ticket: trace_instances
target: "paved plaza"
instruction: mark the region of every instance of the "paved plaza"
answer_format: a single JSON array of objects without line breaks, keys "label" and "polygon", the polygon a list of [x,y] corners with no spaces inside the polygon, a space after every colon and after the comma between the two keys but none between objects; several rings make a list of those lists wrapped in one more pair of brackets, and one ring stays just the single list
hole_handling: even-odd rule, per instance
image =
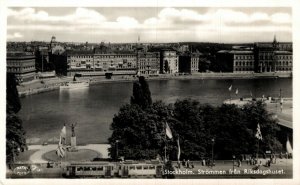
[{"label": "paved plaza", "polygon": [[[27,162],[26,159],[22,161],[16,161],[18,162],[22,162],[41,163],[47,163],[48,161],[44,159],[43,158],[42,156],[47,153],[56,150],[58,146],[57,144],[50,144],[45,146],[41,145],[29,145],[28,147],[28,151],[26,152],[34,151],[33,153],[29,155]],[[80,150],[86,149],[95,151],[96,152],[100,154],[102,158],[109,158],[108,153],[109,144],[89,144],[87,145],[77,146],[77,149]],[[19,154],[22,155],[22,154],[23,153]]]}]

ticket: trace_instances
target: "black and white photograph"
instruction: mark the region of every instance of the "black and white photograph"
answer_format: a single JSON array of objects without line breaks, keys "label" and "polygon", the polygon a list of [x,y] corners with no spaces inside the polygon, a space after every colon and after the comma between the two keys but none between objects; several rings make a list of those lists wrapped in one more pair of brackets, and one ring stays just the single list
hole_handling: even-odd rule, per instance
[{"label": "black and white photograph", "polygon": [[293,8],[289,6],[193,6],[193,4],[170,6],[157,5],[151,6],[103,6],[99,3],[95,5],[49,6],[7,6],[4,32],[6,36],[4,55],[6,62],[3,73],[6,90],[6,107],[2,111],[6,122],[3,137],[5,166],[2,170],[7,180],[26,179],[82,179],[132,179],[200,179],[215,179],[219,181],[223,179],[283,179],[292,180],[296,177],[293,151],[297,134],[293,132],[293,107],[295,63],[293,38],[298,37],[293,30]]}]

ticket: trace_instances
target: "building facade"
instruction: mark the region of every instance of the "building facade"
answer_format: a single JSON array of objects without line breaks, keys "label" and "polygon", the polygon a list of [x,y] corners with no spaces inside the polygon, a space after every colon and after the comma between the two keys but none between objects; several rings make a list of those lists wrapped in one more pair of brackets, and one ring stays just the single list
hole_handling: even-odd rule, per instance
[{"label": "building facade", "polygon": [[67,53],[67,64],[68,76],[72,76],[76,74],[89,75],[87,74],[94,75],[103,75],[103,72],[120,71],[137,71],[137,58],[136,54],[131,53],[127,54],[119,53],[106,53],[108,54],[100,53],[95,53],[92,51],[71,51]]},{"label": "building facade", "polygon": [[293,70],[293,57],[292,52],[288,51],[274,51],[274,57],[275,63],[274,70],[280,72],[292,72]]},{"label": "building facade", "polygon": [[36,77],[35,58],[36,57],[32,54],[34,53],[20,52],[8,52],[7,55],[7,73],[10,73],[15,74],[16,77],[20,83],[25,82],[31,81],[35,79]]},{"label": "building facade", "polygon": [[140,74],[141,75],[145,74],[148,75],[152,75],[159,74],[160,68],[160,53],[158,52],[140,52],[142,53],[138,53],[138,70]]},{"label": "building facade", "polygon": [[231,52],[233,55],[233,72],[236,73],[252,73],[254,70],[254,55],[253,51],[231,51]]},{"label": "building facade", "polygon": [[269,72],[282,72],[291,73],[293,69],[292,43],[280,43],[276,41],[276,37],[275,36],[273,42],[258,43],[254,43],[254,49],[236,50],[222,50],[217,53],[217,64],[221,72],[247,73],[256,72],[256,73]]},{"label": "building facade", "polygon": [[293,59],[292,52],[293,51],[292,47],[292,43],[280,43],[276,41],[276,37],[274,37],[274,39],[272,43],[255,43],[254,47],[255,61],[255,67],[254,71],[259,73],[264,72],[292,72],[292,68],[293,64],[292,63]]},{"label": "building facade", "polygon": [[161,51],[160,71],[162,73],[171,73],[169,74],[178,73],[179,71],[179,58],[176,51],[174,50],[165,49]]},{"label": "building facade", "polygon": [[199,54],[195,53],[190,53],[188,54],[183,54],[179,56],[179,72],[182,73],[194,73],[199,71]]},{"label": "building facade", "polygon": [[254,70],[254,55],[253,51],[247,51],[249,50],[244,51],[236,50],[222,50],[217,53],[217,63],[221,72],[225,72],[242,73],[252,73]]}]

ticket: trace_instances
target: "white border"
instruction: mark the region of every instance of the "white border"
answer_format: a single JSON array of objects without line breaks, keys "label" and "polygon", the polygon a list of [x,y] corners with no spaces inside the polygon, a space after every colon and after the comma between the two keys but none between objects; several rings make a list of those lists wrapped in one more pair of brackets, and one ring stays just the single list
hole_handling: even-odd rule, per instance
[{"label": "white border", "polygon": [[[300,117],[296,115],[299,111],[299,88],[297,88],[299,77],[299,66],[300,58],[298,53],[300,46],[300,23],[299,19],[300,15],[300,0],[242,0],[226,0],[226,2],[221,0],[210,1],[198,0],[112,0],[56,0],[0,0],[0,60],[2,64],[0,66],[0,78],[1,94],[0,117],[1,121],[0,128],[0,181],[1,184],[48,184],[52,183],[65,184],[100,184],[139,184],[143,183],[156,184],[169,184],[178,185],[183,183],[194,184],[202,183],[205,184],[266,184],[264,185],[273,184],[300,184],[299,170],[300,166],[299,160],[300,152],[299,144],[300,134],[298,122]],[[5,80],[6,61],[6,7],[57,7],[55,6],[66,7],[198,7],[196,6],[203,7],[293,7],[293,51],[293,95],[294,101],[293,105],[294,137],[294,150],[293,179],[240,179],[236,180],[232,179],[211,179],[207,180],[201,179],[160,180],[162,179],[147,180],[137,179],[138,180],[126,179],[104,179],[100,180],[96,179],[90,180],[85,179],[83,180],[49,179],[5,179],[5,174],[6,170],[5,165],[5,115],[6,79]]]}]

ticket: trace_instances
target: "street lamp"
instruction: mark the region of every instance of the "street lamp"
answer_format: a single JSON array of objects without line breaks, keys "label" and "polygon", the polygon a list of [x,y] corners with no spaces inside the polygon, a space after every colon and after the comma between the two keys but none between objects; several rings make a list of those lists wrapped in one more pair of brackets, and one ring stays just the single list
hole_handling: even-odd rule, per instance
[{"label": "street lamp", "polygon": [[116,145],[116,160],[118,160],[118,146],[119,140],[117,140],[115,141]]},{"label": "street lamp", "polygon": [[212,165],[211,165],[213,168],[214,160],[214,145],[215,139],[213,137],[211,141],[212,141]]},{"label": "street lamp", "polygon": [[232,156],[233,160],[233,172],[234,170],[234,165],[235,159],[235,155]]}]

